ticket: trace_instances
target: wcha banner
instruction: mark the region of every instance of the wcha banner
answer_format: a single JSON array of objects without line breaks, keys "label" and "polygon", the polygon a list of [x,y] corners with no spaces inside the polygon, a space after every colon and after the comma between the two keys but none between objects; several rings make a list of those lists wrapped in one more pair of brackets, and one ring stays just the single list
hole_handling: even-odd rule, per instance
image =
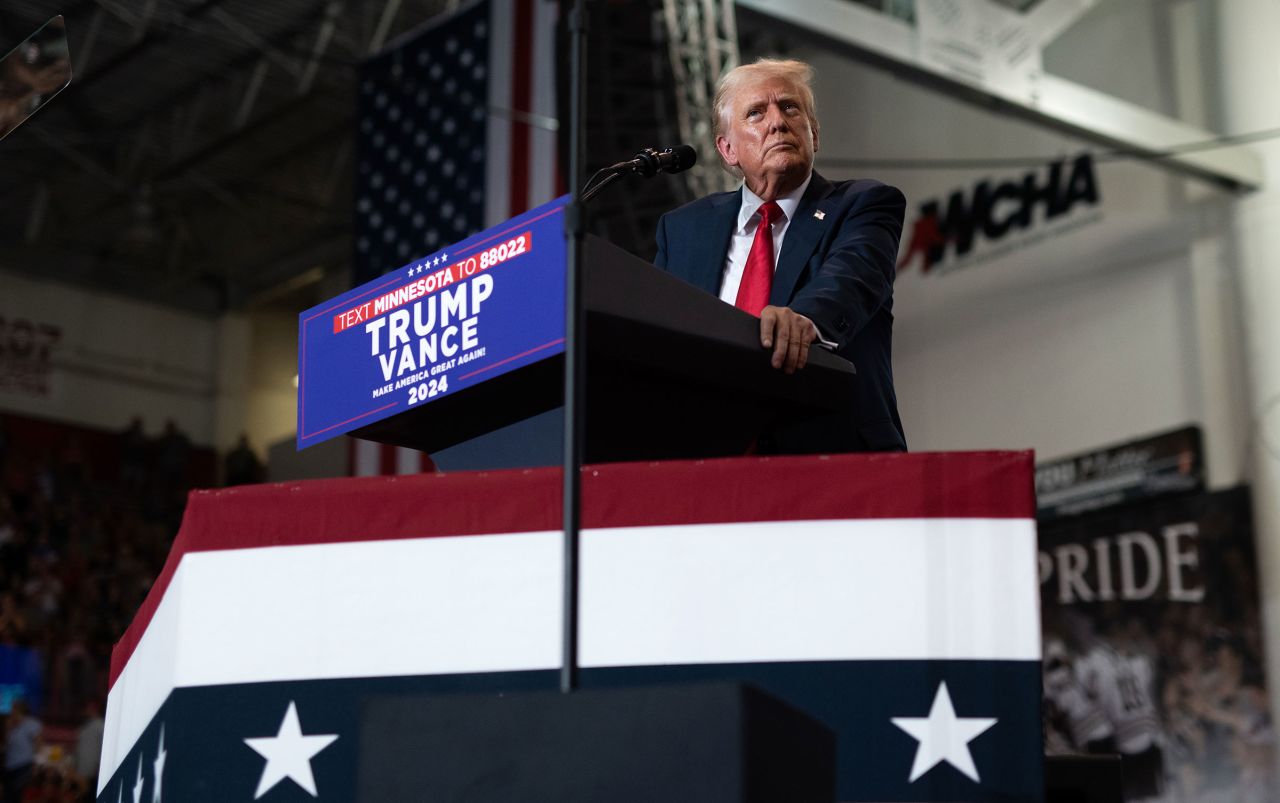
[{"label": "wcha banner", "polygon": [[1263,803],[1278,799],[1272,761],[1276,737],[1269,710],[1249,493],[1244,487],[1218,492],[1156,499],[1041,524],[1039,554],[1044,636],[1044,683],[1047,754],[1118,753],[1122,756],[1127,801],[1148,800],[1169,803]]},{"label": "wcha banner", "polygon": [[902,246],[897,267],[900,273],[918,264],[920,273],[945,272],[996,258],[1099,220],[1101,199],[1093,156],[1087,151],[1070,160],[1061,158],[1017,177],[982,177],[967,188],[956,188],[944,197],[927,198],[918,204],[916,215]]}]

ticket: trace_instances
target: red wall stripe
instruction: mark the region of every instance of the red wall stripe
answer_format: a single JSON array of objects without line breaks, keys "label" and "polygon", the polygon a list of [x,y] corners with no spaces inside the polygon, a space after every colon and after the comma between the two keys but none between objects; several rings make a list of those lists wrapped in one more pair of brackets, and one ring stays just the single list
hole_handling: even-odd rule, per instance
[{"label": "red wall stripe", "polygon": [[[513,40],[512,79],[512,107],[514,111],[528,113],[532,107],[533,46],[534,0],[515,0]],[[530,155],[530,131],[528,123],[522,119],[511,119],[510,160],[509,214],[514,216],[529,209]]]},{"label": "red wall stripe", "polygon": [[397,447],[386,444],[378,444],[379,466],[379,474],[386,476],[395,476],[397,473]]}]

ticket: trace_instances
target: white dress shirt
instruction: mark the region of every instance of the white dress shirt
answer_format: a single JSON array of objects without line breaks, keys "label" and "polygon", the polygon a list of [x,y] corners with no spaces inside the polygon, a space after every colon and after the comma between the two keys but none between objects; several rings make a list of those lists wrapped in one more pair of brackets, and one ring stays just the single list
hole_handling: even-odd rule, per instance
[{"label": "white dress shirt", "polygon": [[[741,188],[742,198],[737,225],[733,232],[726,259],[727,263],[719,296],[721,300],[731,305],[736,305],[736,300],[748,257],[760,220],[758,210],[765,202],[743,184]],[[782,216],[771,224],[773,239],[773,259],[775,272],[785,235],[812,178],[812,171],[798,188],[775,200],[782,212]],[[835,349],[835,343],[827,340],[815,322],[814,329],[817,344],[830,349]]]},{"label": "white dress shirt", "polygon": [[[719,295],[722,300],[731,305],[735,304],[747,260],[760,220],[758,212],[764,201],[743,184],[742,189],[742,199],[737,224],[732,236],[727,255],[727,264]],[[774,262],[775,270],[786,232],[812,177],[811,173],[799,187],[776,200],[783,214],[771,224],[773,238]]]}]

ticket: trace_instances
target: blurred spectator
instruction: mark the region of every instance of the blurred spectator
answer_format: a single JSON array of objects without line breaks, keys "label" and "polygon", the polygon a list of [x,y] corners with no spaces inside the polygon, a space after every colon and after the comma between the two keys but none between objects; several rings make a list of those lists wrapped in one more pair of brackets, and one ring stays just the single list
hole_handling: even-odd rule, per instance
[{"label": "blurred spectator", "polygon": [[249,484],[261,482],[262,476],[262,466],[249,444],[247,435],[242,433],[235,448],[228,453],[225,459],[225,486],[231,486]]},{"label": "blurred spectator", "polygon": [[73,769],[76,776],[88,786],[96,788],[96,781],[98,774],[104,734],[104,722],[100,703],[95,699],[91,699],[85,706],[86,720],[79,730],[73,756]]},{"label": "blurred spectator", "polygon": [[191,446],[189,438],[179,429],[174,421],[171,419],[166,422],[165,428],[157,444],[157,469],[161,477],[173,479],[185,483],[189,463]]},{"label": "blurred spectator", "polygon": [[19,608],[17,595],[12,591],[6,591],[0,597],[0,643],[12,645],[24,644],[27,639],[27,627],[26,620]]},{"label": "blurred spectator", "polygon": [[[40,667],[38,681],[0,688],[7,696],[24,687],[30,704],[42,713],[39,720],[26,714],[9,717],[6,771],[26,753],[31,777],[40,766],[38,782],[0,785],[0,800],[68,801],[93,800],[102,736],[102,700],[106,694],[111,652],[166,560],[191,480],[212,485],[216,458],[210,450],[198,448],[170,421],[161,440],[153,443],[144,435],[142,419],[135,418],[124,430],[107,433],[0,414],[0,644],[26,648]],[[31,735],[42,731],[47,746],[42,751]]]},{"label": "blurred spectator", "polygon": [[68,625],[66,638],[63,644],[57,649],[50,684],[59,693],[55,699],[50,700],[51,713],[63,720],[74,721],[83,713],[86,703],[95,695],[96,677],[93,667],[93,657],[85,637],[83,623],[84,617],[80,611],[75,610],[72,622]]},{"label": "blurred spectator", "polygon": [[5,782],[6,800],[11,801],[23,801],[23,792],[31,781],[36,755],[40,748],[43,728],[42,723],[29,714],[26,700],[18,698],[13,701],[12,708],[6,720],[5,735]]},{"label": "blurred spectator", "polygon": [[62,593],[62,583],[53,575],[50,561],[34,553],[28,561],[28,578],[22,590],[28,602],[29,617],[34,627],[41,627],[53,621],[59,612]]},{"label": "blurred spectator", "polygon": [[51,767],[39,766],[32,771],[31,776],[22,790],[19,800],[23,803],[43,803],[54,800],[54,796],[58,790],[58,782],[55,777],[56,773]]},{"label": "blurred spectator", "polygon": [[182,510],[185,505],[186,493],[190,488],[188,474],[191,457],[191,444],[189,439],[171,418],[166,423],[164,431],[156,445],[156,488],[155,501],[160,504],[156,510],[160,518],[170,523],[175,527],[180,523]]},{"label": "blurred spectator", "polygon": [[90,791],[93,787],[90,781],[86,781],[72,772],[64,773],[62,792],[61,796],[56,798],[57,803],[81,803],[81,801],[93,801],[93,797]]},{"label": "blurred spectator", "polygon": [[[1274,770],[1271,761],[1276,742],[1262,670],[1261,641],[1255,638],[1257,609],[1243,610],[1244,619],[1227,630],[1223,613],[1207,605],[1173,607],[1151,622],[1106,616],[1104,637],[1093,634],[1087,617],[1070,617],[1045,632],[1046,751],[1052,753],[1125,753],[1126,800],[1159,800],[1171,803],[1274,803]],[[1091,710],[1086,701],[1099,706],[1117,735],[1125,734],[1125,743],[1105,744],[1092,740],[1102,729],[1076,727]],[[1151,777],[1161,778],[1165,793],[1157,798]],[[1130,788],[1145,774],[1149,776],[1141,789]],[[1155,761],[1157,747],[1163,754],[1163,762]],[[1074,693],[1083,687],[1085,697]]]},{"label": "blurred spectator", "polygon": [[7,495],[0,495],[0,547],[12,542],[16,534],[16,517],[10,500]]},{"label": "blurred spectator", "polygon": [[148,443],[144,432],[142,419],[135,416],[120,437],[119,481],[125,490],[136,492],[145,485],[148,459]]},{"label": "blurred spectator", "polygon": [[[84,492],[88,485],[90,472],[83,446],[79,438],[72,436],[68,440],[61,454],[53,465],[55,494],[59,500],[65,501]],[[54,495],[50,494],[50,501],[54,500]]]},{"label": "blurred spectator", "polygon": [[1071,753],[1077,744],[1087,753],[1116,753],[1114,727],[1095,695],[1090,693],[1081,682],[1076,666],[1061,639],[1050,637],[1045,642],[1043,668],[1043,687],[1046,705],[1046,721],[1060,739],[1056,752]]}]

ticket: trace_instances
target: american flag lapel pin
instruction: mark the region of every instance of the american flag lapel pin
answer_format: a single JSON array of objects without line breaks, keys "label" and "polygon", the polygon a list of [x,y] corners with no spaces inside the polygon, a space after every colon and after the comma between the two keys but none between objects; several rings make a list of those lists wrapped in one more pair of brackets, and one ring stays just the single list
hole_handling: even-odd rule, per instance
[{"label": "american flag lapel pin", "polygon": [[814,211],[814,217],[819,220],[823,220],[825,217],[825,212],[821,210]]}]

